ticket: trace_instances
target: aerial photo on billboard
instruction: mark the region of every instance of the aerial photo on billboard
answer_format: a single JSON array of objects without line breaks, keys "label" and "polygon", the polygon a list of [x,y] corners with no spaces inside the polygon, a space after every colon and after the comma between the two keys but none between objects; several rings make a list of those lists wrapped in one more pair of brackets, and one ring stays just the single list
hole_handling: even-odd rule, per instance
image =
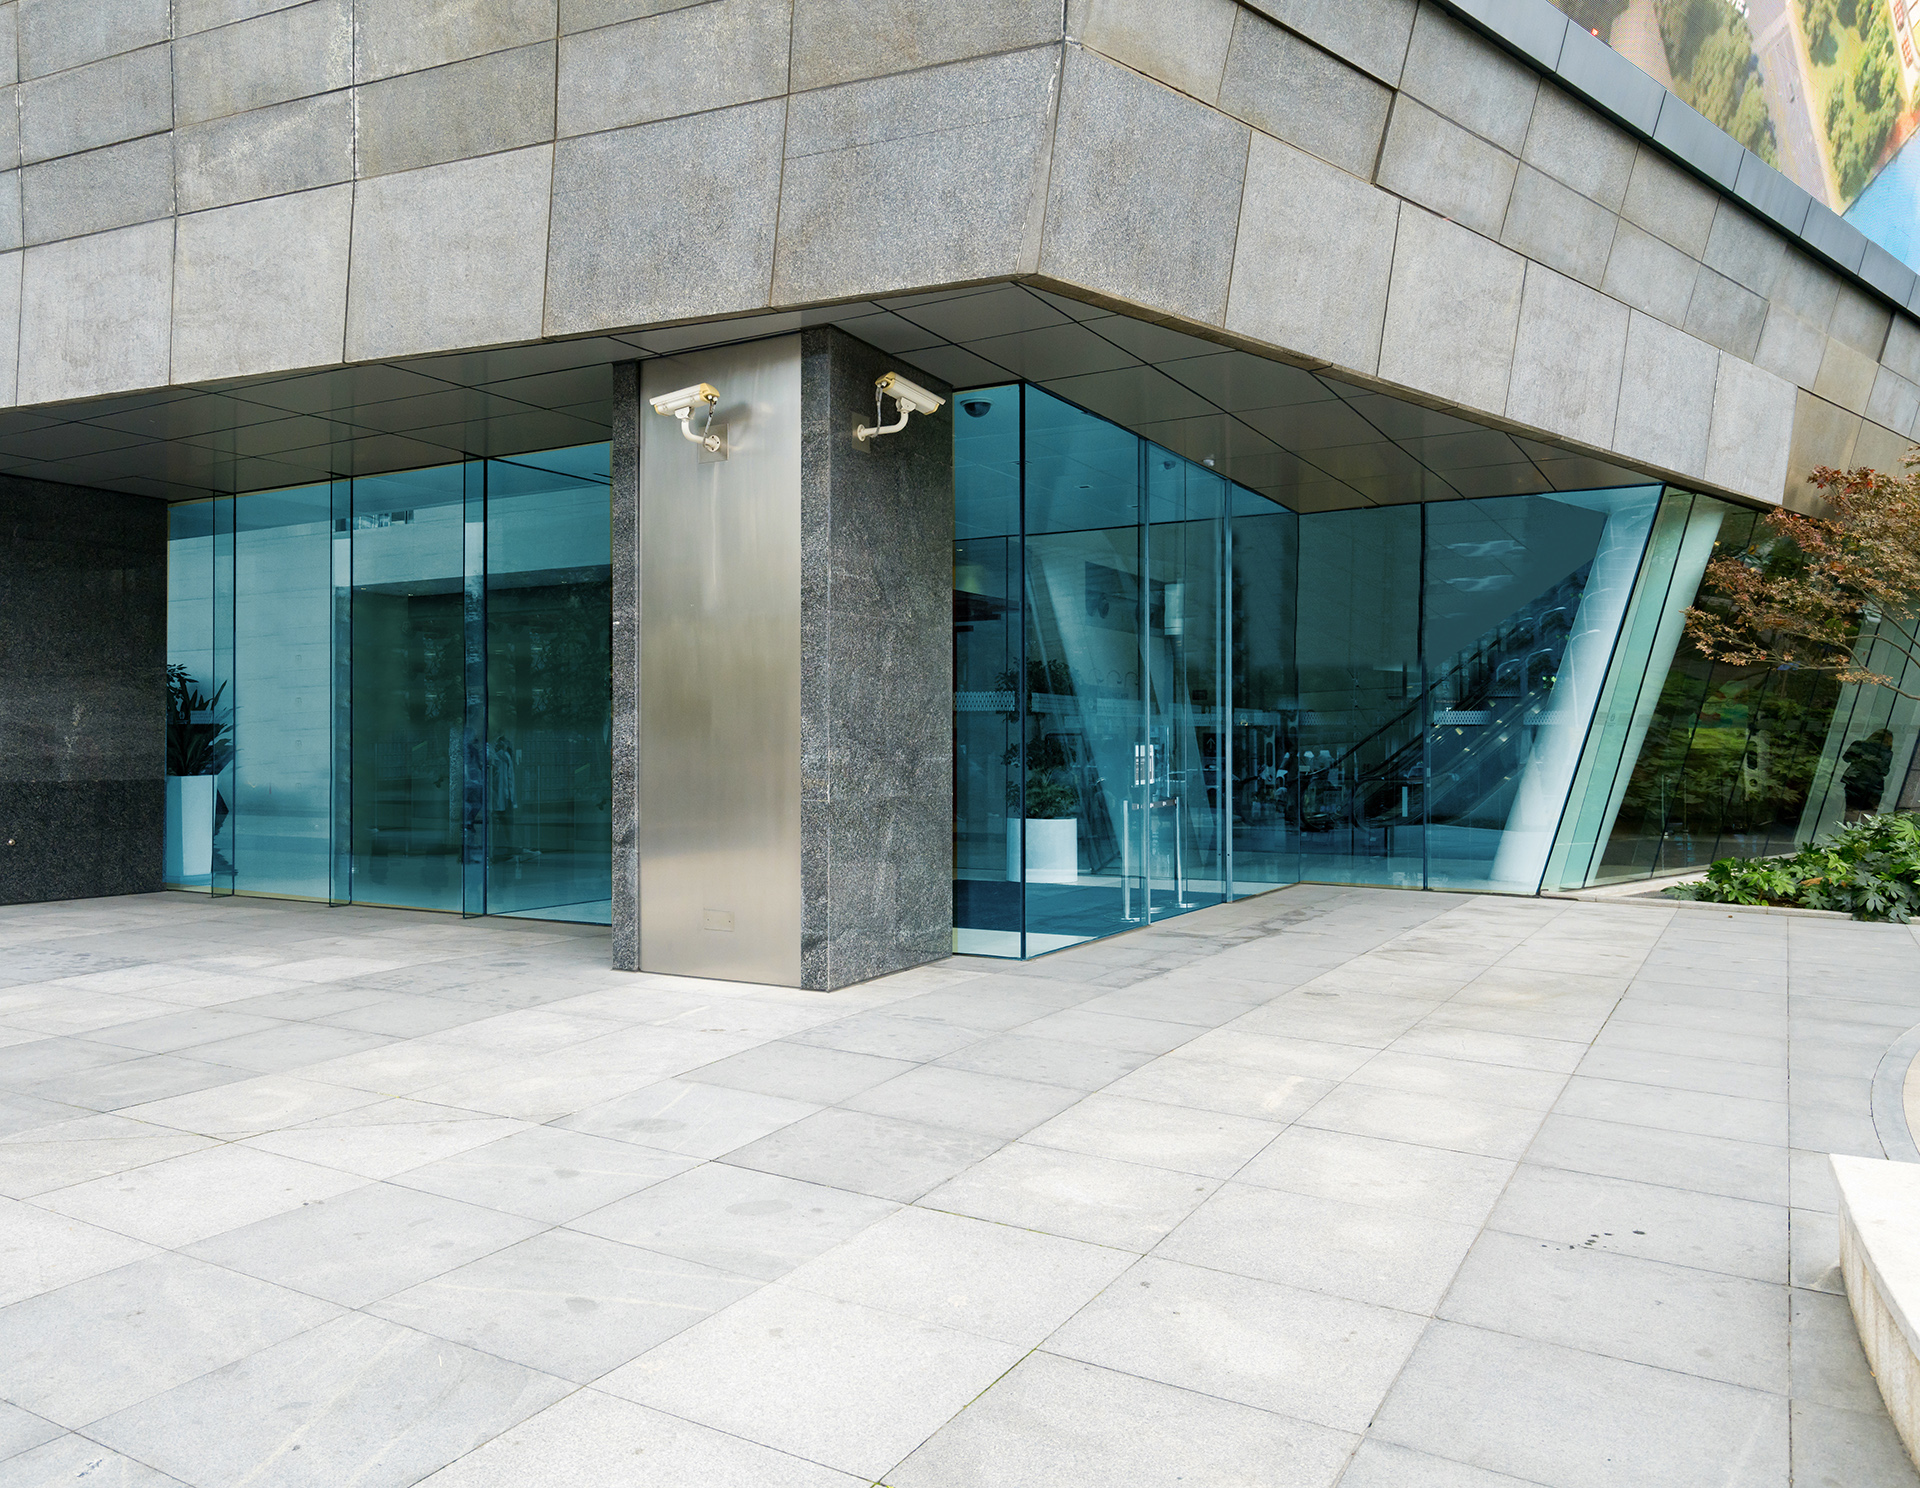
[{"label": "aerial photo on billboard", "polygon": [[1910,266],[1920,268],[1920,147],[1912,143],[1920,113],[1920,0],[1554,0],[1559,8]]}]

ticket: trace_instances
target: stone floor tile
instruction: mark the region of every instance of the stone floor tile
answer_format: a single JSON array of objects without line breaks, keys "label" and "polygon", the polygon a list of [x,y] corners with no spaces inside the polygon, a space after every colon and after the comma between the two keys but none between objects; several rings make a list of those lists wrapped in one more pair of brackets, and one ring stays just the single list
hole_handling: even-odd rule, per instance
[{"label": "stone floor tile", "polygon": [[263,1074],[283,1073],[382,1046],[390,1040],[384,1035],[308,1022],[286,1024],[194,1046],[191,1052],[194,1058]]},{"label": "stone floor tile", "polygon": [[26,1198],[214,1146],[213,1139],[153,1126],[104,1112],[37,1127],[14,1136],[0,1137],[0,1196]]},{"label": "stone floor tile", "polygon": [[[171,1006],[158,1000],[102,994],[44,983],[38,987],[13,989],[0,995],[0,1005],[9,1027],[53,1037],[82,1036],[97,1030],[148,1017],[163,1015]],[[11,1060],[5,1067],[13,1069]]]},{"label": "stone floor tile", "polygon": [[1461,1224],[1481,1224],[1516,1168],[1513,1161],[1297,1125],[1290,1127],[1236,1175],[1235,1181]]},{"label": "stone floor tile", "polygon": [[16,1093],[63,1075],[72,1074],[142,1057],[139,1051],[76,1038],[49,1036],[0,1048],[0,1090]]},{"label": "stone floor tile", "polygon": [[417,994],[395,993],[378,1002],[345,1010],[312,1020],[325,1025],[386,1035],[398,1039],[414,1039],[460,1027],[489,1016],[484,1008],[445,998]]},{"label": "stone floor tile", "polygon": [[521,1240],[543,1228],[538,1222],[378,1181],[197,1243],[188,1253],[230,1269],[301,1290],[357,1308]]},{"label": "stone floor tile", "polygon": [[422,1488],[634,1488],[716,1488],[720,1485],[759,1488],[865,1488],[867,1481],[596,1390],[580,1390],[422,1481]]},{"label": "stone floor tile", "polygon": [[794,1271],[784,1280],[787,1285],[1032,1348],[1136,1261],[1134,1253],[918,1207],[907,1207]]},{"label": "stone floor tile", "polygon": [[396,1174],[392,1181],[405,1187],[549,1223],[562,1223],[696,1166],[699,1160],[579,1132],[536,1126]]},{"label": "stone floor tile", "polygon": [[0,1309],[0,1396],[54,1422],[75,1429],[331,1319],[340,1310],[328,1302],[175,1254],[161,1254]]},{"label": "stone floor tile", "polygon": [[1251,1002],[1257,999],[1150,981],[1131,988],[1105,993],[1079,1005],[1080,1010],[1089,1013],[1115,1014],[1167,1022],[1188,1024],[1201,1029],[1218,1027],[1247,1011]]},{"label": "stone floor tile", "polygon": [[1788,1202],[1788,1152],[1776,1147],[1556,1114],[1548,1116],[1526,1157],[1530,1163],[1778,1205]]},{"label": "stone floor tile", "polygon": [[243,1139],[239,1145],[357,1174],[368,1179],[384,1179],[528,1129],[529,1123],[421,1102],[402,1097],[375,1103],[293,1127]]},{"label": "stone floor tile", "polygon": [[1420,1314],[1433,1314],[1478,1231],[1477,1227],[1280,1190],[1228,1183],[1203,1203],[1152,1252],[1158,1257]]},{"label": "stone floor tile", "polygon": [[1789,1110],[1790,1143],[1793,1147],[1817,1152],[1843,1154],[1879,1159],[1887,1157],[1869,1106],[1850,1111],[1825,1109],[1809,1110],[1793,1105]]},{"label": "stone floor tile", "polygon": [[1339,1479],[1340,1488],[1538,1488],[1537,1484],[1389,1443],[1375,1437],[1363,1440],[1344,1476]]},{"label": "stone floor tile", "polygon": [[763,1280],[774,1280],[892,1213],[897,1206],[888,1201],[718,1163],[708,1163],[571,1222],[570,1228]]},{"label": "stone floor tile", "polygon": [[1539,1112],[1452,1097],[1386,1090],[1349,1083],[1333,1091],[1298,1120],[1302,1125],[1498,1158],[1518,1158],[1525,1152],[1542,1120]]},{"label": "stone floor tile", "polygon": [[1427,1323],[1424,1318],[1318,1293],[1148,1257],[1049,1338],[1046,1351],[1350,1433],[1363,1430]]},{"label": "stone floor tile", "polygon": [[1010,1139],[1021,1135],[1080,1100],[1083,1092],[1066,1087],[934,1065],[919,1066],[849,1098],[844,1104],[848,1109]]},{"label": "stone floor tile", "polygon": [[0,1402],[0,1463],[32,1448],[42,1445],[62,1435],[62,1428],[43,1418],[4,1402]]},{"label": "stone floor tile", "polygon": [[365,1181],[358,1176],[233,1144],[222,1144],[42,1194],[34,1200],[41,1207],[160,1246],[176,1248],[357,1188]]},{"label": "stone floor tile", "polygon": [[885,1478],[895,1488],[1112,1488],[1166,1484],[1257,1485],[1263,1488],[1327,1488],[1338,1476],[1354,1441],[1351,1435],[1037,1351],[999,1380]]},{"label": "stone floor tile", "polygon": [[429,1044],[486,1050],[503,1055],[522,1056],[546,1053],[625,1030],[629,1025],[618,1020],[560,1011],[550,1005],[504,1012],[469,1022],[427,1038]]},{"label": "stone floor tile", "polygon": [[1791,1393],[1794,1398],[1840,1409],[1877,1413],[1883,1408],[1880,1393],[1866,1359],[1852,1311],[1845,1297],[1805,1290],[1791,1292],[1792,1339],[1791,1344]]},{"label": "stone floor tile", "polygon": [[953,1023],[903,1016],[889,1010],[863,1012],[786,1035],[788,1040],[796,1044],[919,1062],[936,1059],[989,1036],[989,1030],[964,1027]]},{"label": "stone floor tile", "polygon": [[938,1061],[943,1066],[1089,1091],[1103,1087],[1149,1061],[1149,1054],[1064,1040],[1037,1038],[1017,1032],[998,1035],[971,1045]]},{"label": "stone floor tile", "polygon": [[877,1479],[934,1433],[1020,1358],[1023,1348],[774,1283],[669,1340],[599,1381],[599,1389],[870,1480]]},{"label": "stone floor tile", "polygon": [[1182,1047],[1178,1057],[1184,1060],[1246,1066],[1268,1076],[1293,1075],[1338,1082],[1349,1077],[1379,1051],[1375,1048],[1305,1037],[1252,1031],[1236,1022],[1203,1034]]},{"label": "stone floor tile", "polygon": [[1032,1144],[1222,1179],[1231,1177],[1284,1129],[1279,1124],[1108,1093],[1093,1093],[1026,1135],[1025,1140]]},{"label": "stone floor tile", "polygon": [[1140,1252],[1151,1248],[1218,1186],[1217,1180],[1098,1157],[1013,1143],[928,1194],[920,1202],[926,1207],[1034,1229],[1068,1238]]},{"label": "stone floor tile", "polygon": [[62,1435],[58,1439],[0,1461],[0,1488],[53,1488],[70,1483],[79,1488],[186,1488],[180,1481],[79,1435]]},{"label": "stone floor tile", "polygon": [[571,1388],[560,1380],[365,1314],[349,1314],[191,1381],[89,1426],[89,1434],[198,1488],[350,1483],[359,1488],[403,1488],[561,1398]]},{"label": "stone floor tile", "polygon": [[444,1086],[457,1078],[482,1074],[499,1068],[509,1060],[496,1051],[428,1042],[424,1039],[402,1039],[363,1051],[320,1062],[299,1072],[304,1079],[380,1097],[409,1096],[433,1086]]},{"label": "stone floor tile", "polygon": [[1332,1080],[1264,1070],[1251,1065],[1193,1059],[1177,1054],[1156,1059],[1103,1089],[1102,1093],[1239,1116],[1279,1124],[1292,1122],[1335,1088]]},{"label": "stone floor tile", "polygon": [[1023,1036],[1062,1040],[1155,1055],[1168,1053],[1198,1036],[1192,1024],[1177,1020],[1163,1020],[1122,1013],[1093,1011],[1084,1004],[1047,1015],[1019,1028]]},{"label": "stone floor tile", "polygon": [[1829,1215],[1837,1215],[1838,1198],[1828,1154],[1820,1151],[1792,1151],[1789,1157],[1789,1189],[1793,1208],[1816,1210]]},{"label": "stone floor tile", "polygon": [[586,1109],[554,1123],[560,1127],[698,1158],[716,1158],[780,1129],[821,1109],[820,1105],[682,1079],[668,1079]]},{"label": "stone floor tile", "polygon": [[100,1029],[91,1035],[94,1041],[155,1054],[172,1053],[237,1036],[285,1027],[283,1021],[214,1007],[186,1010],[172,1009],[161,1015]]},{"label": "stone floor tile", "polygon": [[1580,1350],[1786,1395],[1789,1357],[1788,1289],[1784,1286],[1526,1237],[1489,1232],[1481,1236],[1465,1261],[1440,1314],[1449,1320],[1563,1345]]},{"label": "stone floor tile", "polygon": [[[1424,1055],[1568,1075],[1578,1066],[1588,1047],[1584,1039],[1540,1037],[1521,1033],[1496,1032],[1478,1028],[1451,1027],[1425,1021],[1394,1040],[1390,1046],[1393,1052]],[[1510,1026],[1515,1019],[1501,1020]]]},{"label": "stone floor tile", "polygon": [[726,1163],[903,1203],[911,1202],[1003,1146],[999,1137],[843,1109],[829,1109],[816,1113],[728,1154]]},{"label": "stone floor tile", "polygon": [[97,1113],[66,1103],[0,1089],[0,1140],[34,1132],[49,1126],[88,1117]]},{"label": "stone floor tile", "polygon": [[[1609,1024],[1594,1040],[1594,1048],[1663,1054],[1700,1055],[1777,1070],[1786,1069],[1788,1044],[1785,1038],[1734,1034],[1716,1034],[1705,1038],[1693,1030],[1621,1022]],[[1714,968],[1701,968],[1700,977],[1720,980],[1723,974]]]},{"label": "stone floor tile", "polygon": [[1353,1083],[1424,1094],[1448,1096],[1539,1111],[1550,1110],[1568,1081],[1563,1073],[1404,1051],[1396,1046],[1376,1054],[1348,1078]]},{"label": "stone floor tile", "polygon": [[1920,1488],[1920,1477],[1884,1409],[1869,1413],[1845,1410],[1809,1401],[1795,1400],[1792,1404],[1792,1481],[1796,1488]]},{"label": "stone floor tile", "polygon": [[1781,1206],[1528,1164],[1521,1164],[1486,1223],[1490,1229],[1602,1251],[1655,1260],[1778,1284],[1788,1280],[1788,1211]]},{"label": "stone floor tile", "polygon": [[1471,1327],[1437,1322],[1424,1334],[1374,1420],[1371,1437],[1554,1488],[1620,1488],[1627,1484],[1679,1488],[1750,1488],[1789,1481],[1787,1401],[1782,1396]]},{"label": "stone floor tile", "polygon": [[839,1050],[815,1048],[778,1040],[707,1064],[688,1074],[694,1081],[823,1105],[842,1101],[914,1067],[909,1061]]},{"label": "stone floor tile", "polygon": [[287,1074],[257,1076],[215,1088],[124,1108],[120,1114],[157,1125],[215,1137],[243,1137],[367,1105],[381,1097],[369,1090],[355,1090]]},{"label": "stone floor tile", "polygon": [[1761,1100],[1785,1101],[1788,1088],[1786,1072],[1776,1067],[1746,1064],[1702,1055],[1595,1047],[1590,1049],[1577,1071],[1583,1075]]},{"label": "stone floor tile", "polygon": [[155,1248],[145,1242],[22,1202],[0,1199],[0,1308],[155,1255]]},{"label": "stone floor tile", "polygon": [[175,1096],[212,1089],[249,1078],[247,1071],[177,1055],[151,1055],[105,1065],[22,1087],[26,1094],[51,1093],[61,1100],[99,1112],[109,1112]]},{"label": "stone floor tile", "polygon": [[579,1383],[589,1382],[754,1290],[760,1283],[714,1268],[565,1229],[556,1228],[393,1295],[367,1308],[375,1315]]},{"label": "stone floor tile", "polygon": [[1790,1261],[1792,1286],[1844,1296],[1844,1282],[1839,1270],[1838,1224],[1837,1214],[1811,1210],[1790,1210]]},{"label": "stone floor tile", "polygon": [[1575,1074],[1555,1108],[1556,1113],[1784,1147],[1788,1141],[1788,1106],[1780,1102],[1690,1091]]},{"label": "stone floor tile", "polygon": [[414,1092],[418,1098],[538,1122],[552,1121],[667,1078],[684,1074],[734,1054],[753,1041],[750,1036],[641,1025],[538,1054],[506,1057],[501,1063],[443,1084],[426,1086]]}]

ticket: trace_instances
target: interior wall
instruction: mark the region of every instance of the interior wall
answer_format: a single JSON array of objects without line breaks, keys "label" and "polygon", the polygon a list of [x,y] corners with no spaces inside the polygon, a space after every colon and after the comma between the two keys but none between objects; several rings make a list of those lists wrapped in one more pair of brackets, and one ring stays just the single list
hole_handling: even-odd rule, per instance
[{"label": "interior wall", "polygon": [[156,891],[161,887],[165,808],[166,514],[160,501],[39,482],[0,478],[0,763],[0,904]]}]

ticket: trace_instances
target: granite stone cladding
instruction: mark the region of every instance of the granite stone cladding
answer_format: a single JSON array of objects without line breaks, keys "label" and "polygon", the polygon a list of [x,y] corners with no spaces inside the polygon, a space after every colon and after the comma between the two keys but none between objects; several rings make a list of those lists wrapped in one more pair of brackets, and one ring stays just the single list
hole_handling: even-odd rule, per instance
[{"label": "granite stone cladding", "polygon": [[165,507],[150,499],[5,477],[0,482],[0,686],[0,905],[151,891],[161,887],[165,805]]},{"label": "granite stone cladding", "polygon": [[[1906,445],[1920,416],[1917,322],[1766,220],[1760,195],[1719,190],[1463,22],[1442,0],[1002,0],[960,10],[802,0],[20,0],[0,10],[0,303],[19,298],[17,347],[0,346],[0,407],[1011,279],[1095,300],[1232,344],[1442,400],[1517,431],[1549,433],[1687,482],[1766,502],[1798,497],[1809,466]],[[1637,97],[1618,57],[1574,37],[1560,74],[1609,78],[1625,118]],[[1687,433],[1655,434],[1634,369],[1685,380],[1662,418],[1688,417]],[[1430,251],[1445,244],[1485,303],[1450,307]],[[231,322],[222,336],[224,262],[231,261]],[[1759,442],[1735,458],[1711,430]],[[201,214],[288,199],[215,222]]]}]

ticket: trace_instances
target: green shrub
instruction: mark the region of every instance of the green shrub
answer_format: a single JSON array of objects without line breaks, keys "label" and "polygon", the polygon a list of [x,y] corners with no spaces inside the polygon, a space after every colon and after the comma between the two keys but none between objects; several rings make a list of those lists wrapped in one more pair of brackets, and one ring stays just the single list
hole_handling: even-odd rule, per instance
[{"label": "green shrub", "polygon": [[1794,855],[1746,860],[1728,857],[1712,863],[1704,880],[1666,890],[1667,896],[1719,903],[1786,906],[1847,912],[1857,919],[1906,923],[1920,913],[1920,816],[1906,813],[1867,817],[1821,837]]}]

